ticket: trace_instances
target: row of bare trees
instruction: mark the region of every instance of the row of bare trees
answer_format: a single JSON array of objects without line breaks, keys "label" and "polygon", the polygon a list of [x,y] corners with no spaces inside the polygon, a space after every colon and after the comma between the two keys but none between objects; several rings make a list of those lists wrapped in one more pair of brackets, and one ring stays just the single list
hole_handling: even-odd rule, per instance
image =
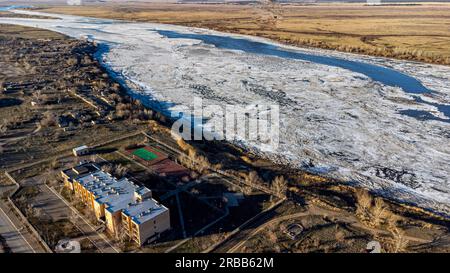
[{"label": "row of bare trees", "polygon": [[450,64],[450,57],[436,54],[432,52],[421,49],[413,48],[415,49],[401,48],[396,47],[392,48],[388,47],[373,46],[367,45],[368,46],[354,45],[344,45],[329,43],[325,41],[321,40],[310,39],[294,38],[289,38],[283,42],[292,44],[316,47],[326,49],[338,50],[343,52],[358,53],[382,57],[396,58],[400,59],[413,60],[424,62],[441,64],[448,65]]},{"label": "row of bare trees", "polygon": [[390,232],[391,237],[388,243],[390,252],[402,252],[406,251],[409,243],[409,241],[406,237],[405,231],[400,227],[401,223],[400,217],[391,211],[381,197],[373,197],[366,189],[358,189],[355,191],[356,203],[356,215],[364,225],[373,229],[375,234],[378,232],[374,231],[379,228],[384,228]]},{"label": "row of bare trees", "polygon": [[[270,186],[268,189],[272,191],[275,195],[283,199],[286,195],[288,187],[288,182],[285,178],[284,176],[277,176],[271,181]],[[250,186],[258,186],[267,187],[263,180],[258,174],[256,171],[250,171],[249,173],[245,174],[244,175],[244,179],[246,183]]]},{"label": "row of bare trees", "polygon": [[121,178],[125,176],[129,173],[129,167],[126,166],[121,164],[106,164],[101,167],[102,171],[109,173],[118,178]]},{"label": "row of bare trees", "polygon": [[[177,138],[177,143],[180,148],[187,153],[187,157],[185,156],[181,156],[177,159],[181,164],[191,169],[195,170],[201,174],[207,173],[209,169],[222,170],[222,164],[211,164],[206,156],[197,153],[196,149],[181,138]],[[277,196],[283,198],[286,196],[288,186],[288,182],[284,176],[278,176],[274,178],[271,182],[269,187],[264,183],[263,179],[259,176],[257,172],[253,170],[247,173],[241,173],[245,182],[246,186],[241,187],[244,194],[249,194],[252,192],[252,188],[257,187],[264,187],[273,192]]]}]

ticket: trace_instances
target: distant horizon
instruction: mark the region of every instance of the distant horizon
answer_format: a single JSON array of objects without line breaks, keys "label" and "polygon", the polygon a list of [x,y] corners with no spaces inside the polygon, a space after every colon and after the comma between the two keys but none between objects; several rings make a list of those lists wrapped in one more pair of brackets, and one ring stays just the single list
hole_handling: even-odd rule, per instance
[{"label": "distant horizon", "polygon": [[[149,3],[215,3],[256,2],[264,2],[261,0],[82,0],[83,3],[88,4],[100,4],[117,3],[126,4]],[[30,0],[26,1],[8,0],[0,0],[1,5],[36,4],[66,4],[68,0]],[[274,0],[277,2],[305,3],[363,3],[368,2],[363,0]],[[449,3],[450,0],[417,0],[413,1],[409,0],[381,0],[381,3],[434,3],[432,2],[441,3]]]}]

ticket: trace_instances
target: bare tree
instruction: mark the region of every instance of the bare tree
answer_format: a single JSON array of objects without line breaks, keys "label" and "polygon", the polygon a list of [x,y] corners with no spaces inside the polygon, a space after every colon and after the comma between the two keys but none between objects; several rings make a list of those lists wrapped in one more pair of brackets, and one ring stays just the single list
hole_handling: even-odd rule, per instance
[{"label": "bare tree", "polygon": [[41,101],[42,95],[42,91],[40,90],[38,90],[34,92],[33,95],[32,95],[36,102],[40,103]]},{"label": "bare tree", "polygon": [[371,212],[373,221],[375,226],[380,226],[385,221],[388,216],[388,211],[386,206],[385,205],[384,201],[380,198],[376,198],[373,206]]},{"label": "bare tree", "polygon": [[277,176],[273,181],[271,186],[274,193],[280,197],[284,197],[286,196],[287,186],[287,182],[284,177],[285,176]]},{"label": "bare tree", "polygon": [[365,224],[370,227],[376,227],[381,225],[388,221],[389,217],[392,217],[391,213],[382,198],[373,198],[367,190],[363,189],[356,189],[356,214],[361,221]]},{"label": "bare tree", "polygon": [[190,174],[190,178],[193,179],[197,179],[199,176],[200,175],[196,172],[195,171],[191,171]]},{"label": "bare tree", "polygon": [[123,165],[120,164],[115,167],[114,172],[117,177],[125,177],[123,176],[127,175],[128,171],[129,171],[127,167]]},{"label": "bare tree", "polygon": [[245,178],[246,183],[252,186],[257,184],[261,182],[261,179],[256,171],[250,171]]},{"label": "bare tree", "polygon": [[335,239],[337,243],[341,243],[345,240],[345,236],[346,237],[344,232],[343,231],[338,229],[338,226],[336,226]]},{"label": "bare tree", "polygon": [[50,168],[54,170],[58,168],[59,166],[59,161],[57,159],[53,159],[55,160],[52,160]]},{"label": "bare tree", "polygon": [[112,165],[110,164],[104,164],[106,165],[102,165],[102,168],[101,166],[102,171],[106,172],[107,173],[111,173],[113,169]]},{"label": "bare tree", "polygon": [[248,186],[243,186],[242,188],[242,192],[246,195],[250,195],[253,191],[253,188]]},{"label": "bare tree", "polygon": [[97,161],[97,155],[94,154],[90,156],[90,161],[95,162]]},{"label": "bare tree", "polygon": [[392,230],[392,234],[394,241],[394,250],[396,253],[401,252],[406,252],[409,244],[409,240],[405,238],[405,233],[402,229],[398,228],[396,228]]},{"label": "bare tree", "polygon": [[78,62],[77,58],[71,57],[72,58],[68,58],[66,62],[66,64],[70,66],[74,66],[78,64]]},{"label": "bare tree", "polygon": [[200,156],[202,155],[198,156],[197,155],[196,161],[196,165],[195,163],[196,168],[199,173],[205,173],[210,167],[210,163],[208,159],[204,156]]},{"label": "bare tree", "polygon": [[6,133],[8,129],[6,124],[0,124],[0,133],[4,134],[5,133]]},{"label": "bare tree", "polygon": [[367,190],[361,189],[357,189],[355,193],[356,201],[356,213],[359,218],[364,221],[369,219],[371,218],[371,214],[370,212],[372,204],[372,199],[370,195]]},{"label": "bare tree", "polygon": [[40,122],[40,123],[43,127],[47,127],[54,126],[56,123],[56,118],[53,113],[52,113],[48,111],[44,113],[44,117],[43,118]]}]

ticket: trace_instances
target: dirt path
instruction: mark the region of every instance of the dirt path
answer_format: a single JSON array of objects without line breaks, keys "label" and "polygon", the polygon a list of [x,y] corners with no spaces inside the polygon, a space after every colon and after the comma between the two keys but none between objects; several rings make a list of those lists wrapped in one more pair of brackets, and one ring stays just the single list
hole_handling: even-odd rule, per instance
[{"label": "dirt path", "polygon": [[[354,217],[350,215],[346,216],[339,212],[328,210],[314,206],[312,206],[306,212],[302,212],[283,216],[273,219],[265,223],[254,230],[243,240],[238,243],[228,250],[227,253],[234,253],[238,251],[246,242],[272,224],[279,223],[283,221],[297,218],[304,217],[309,215],[332,216],[338,216],[340,220],[354,227],[368,231],[373,232],[384,235],[390,235],[391,233],[385,230],[380,229],[376,228],[370,228],[362,224]],[[432,241],[417,237],[411,236],[404,236],[405,240],[421,243],[431,243]]]}]

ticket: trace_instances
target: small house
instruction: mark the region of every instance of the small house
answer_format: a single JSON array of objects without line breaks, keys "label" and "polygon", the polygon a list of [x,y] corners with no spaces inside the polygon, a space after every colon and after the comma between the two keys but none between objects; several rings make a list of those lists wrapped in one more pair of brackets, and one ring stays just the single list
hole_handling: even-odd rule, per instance
[{"label": "small house", "polygon": [[85,155],[89,153],[89,149],[88,146],[84,145],[83,146],[77,147],[73,149],[73,154],[76,156],[81,156]]}]

